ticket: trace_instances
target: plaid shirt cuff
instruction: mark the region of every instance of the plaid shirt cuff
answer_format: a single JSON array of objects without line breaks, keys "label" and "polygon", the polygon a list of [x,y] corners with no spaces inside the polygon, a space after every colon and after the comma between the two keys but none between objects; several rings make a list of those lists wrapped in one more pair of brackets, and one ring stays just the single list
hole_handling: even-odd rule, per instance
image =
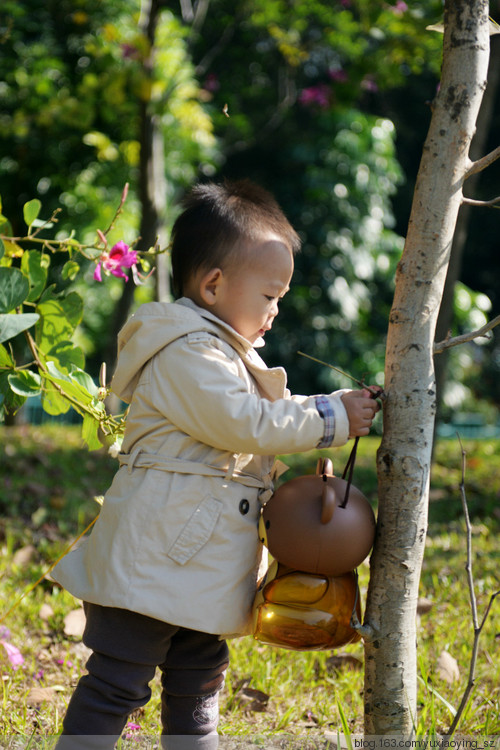
[{"label": "plaid shirt cuff", "polygon": [[325,396],[317,396],[315,400],[316,402],[316,407],[320,415],[324,421],[324,432],[322,440],[317,444],[317,448],[326,448],[330,446],[333,441],[335,433],[335,414],[329,399]]}]

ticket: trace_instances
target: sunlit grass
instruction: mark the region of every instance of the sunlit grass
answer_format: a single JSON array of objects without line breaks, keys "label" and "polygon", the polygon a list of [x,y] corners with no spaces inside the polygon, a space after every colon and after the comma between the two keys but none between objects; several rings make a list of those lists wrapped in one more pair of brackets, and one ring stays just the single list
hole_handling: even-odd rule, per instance
[{"label": "sunlit grass", "polygon": [[[116,465],[105,454],[87,454],[80,444],[78,429],[57,428],[0,430],[0,448],[5,459],[0,466],[1,499],[0,542],[0,594],[2,615],[39,576],[98,511],[92,495],[104,493]],[[356,659],[333,662],[334,652],[303,653],[279,650],[246,638],[230,641],[231,665],[221,697],[221,735],[231,737],[321,737],[328,733],[363,732],[363,646],[359,643],[340,650]],[[430,522],[419,596],[432,600],[432,609],[418,618],[418,643],[419,680],[417,729],[421,733],[445,732],[451,723],[453,709],[459,705],[467,680],[473,635],[466,575],[466,540],[458,487],[460,479],[460,449],[452,441],[439,443],[431,484]],[[65,708],[88,656],[78,638],[64,635],[64,617],[80,603],[46,579],[17,606],[2,625],[10,630],[10,642],[21,650],[25,663],[14,671],[1,647],[0,734],[49,736],[60,731]],[[500,484],[500,444],[487,441],[467,444],[468,462],[466,481],[471,497],[475,581],[480,619],[491,594],[499,588],[498,515],[497,507]],[[494,735],[500,733],[500,668],[499,605],[497,601],[481,636],[475,688],[458,730],[462,735]],[[375,454],[378,438],[361,440],[354,481],[376,503]],[[158,734],[160,687],[155,679],[152,701],[132,718],[146,735]],[[445,650],[457,661],[460,678],[449,683],[439,675],[438,658]],[[315,471],[316,455],[286,457],[292,468],[284,478]],[[348,449],[332,452],[335,472],[341,473],[348,454]],[[258,711],[244,691],[260,691],[266,698]],[[368,583],[368,565],[362,565],[359,572],[363,601]],[[24,558],[18,551],[29,549]]]}]

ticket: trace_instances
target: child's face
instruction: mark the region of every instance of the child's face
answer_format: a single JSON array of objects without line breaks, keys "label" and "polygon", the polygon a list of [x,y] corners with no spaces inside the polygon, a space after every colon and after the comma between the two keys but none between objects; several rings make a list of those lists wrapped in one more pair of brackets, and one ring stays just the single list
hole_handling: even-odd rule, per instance
[{"label": "child's face", "polygon": [[225,272],[221,272],[221,276],[211,311],[249,341],[253,343],[271,329],[274,319],[278,313],[278,304],[288,290],[294,267],[292,254],[283,242],[273,234],[269,234],[259,241],[248,241],[241,251],[241,264],[233,265]]}]

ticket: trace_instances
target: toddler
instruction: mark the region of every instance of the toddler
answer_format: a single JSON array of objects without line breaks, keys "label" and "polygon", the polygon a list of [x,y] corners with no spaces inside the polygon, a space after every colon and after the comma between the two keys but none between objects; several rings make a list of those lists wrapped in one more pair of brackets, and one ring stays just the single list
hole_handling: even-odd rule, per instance
[{"label": "toddler", "polygon": [[118,338],[119,357],[111,389],[130,406],[119,467],[92,532],[82,545],[62,559],[52,576],[84,603],[87,619],[83,640],[92,653],[67,709],[58,748],[113,748],[132,711],[150,700],[150,683],[158,666],[161,671],[161,707],[162,745],[167,748],[213,748],[217,745],[218,697],[228,663],[227,637],[248,634],[251,628],[251,608],[258,578],[265,568],[258,533],[259,510],[273,490],[274,455],[342,445],[351,437],[367,435],[378,407],[366,389],[311,396],[291,396],[283,368],[268,369],[257,353],[278,312],[279,303],[289,288],[300,240],[272,196],[249,181],[199,185],[192,190],[172,231],[172,272],[176,303],[145,303],[125,325]]}]

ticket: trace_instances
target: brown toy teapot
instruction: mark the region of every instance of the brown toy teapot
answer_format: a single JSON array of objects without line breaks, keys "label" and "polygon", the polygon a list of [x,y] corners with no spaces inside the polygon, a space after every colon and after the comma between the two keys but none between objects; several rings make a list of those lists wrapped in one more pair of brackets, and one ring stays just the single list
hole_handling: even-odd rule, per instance
[{"label": "brown toy teapot", "polygon": [[361,491],[343,479],[333,476],[331,461],[319,459],[316,475],[305,475],[286,482],[277,489],[263,509],[259,525],[259,536],[274,558],[281,564],[300,571],[328,576],[340,576],[353,570],[367,557],[373,545],[375,532],[375,516],[369,503]]}]

